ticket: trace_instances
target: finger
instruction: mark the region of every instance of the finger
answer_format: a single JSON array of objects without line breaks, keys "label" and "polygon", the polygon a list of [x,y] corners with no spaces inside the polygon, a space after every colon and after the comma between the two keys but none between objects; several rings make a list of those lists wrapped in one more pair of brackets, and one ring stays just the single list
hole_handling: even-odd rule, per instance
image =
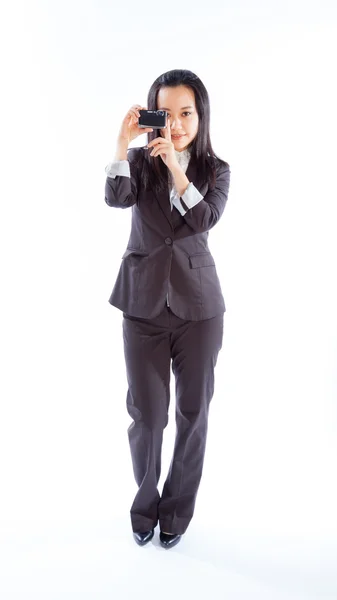
[{"label": "finger", "polygon": [[156,138],[155,138],[148,143],[148,147],[157,145],[158,144],[162,142],[163,138],[162,137],[158,137]]},{"label": "finger", "polygon": [[126,115],[124,120],[127,121],[131,122],[131,120],[137,120],[138,118],[138,116],[131,110],[130,109]]},{"label": "finger", "polygon": [[168,148],[167,145],[161,144],[162,145],[157,145],[157,147],[151,149],[153,150],[150,152],[150,156],[155,156],[162,153],[166,154],[168,152]]},{"label": "finger", "polygon": [[158,146],[156,147],[154,147],[151,149],[150,156],[155,156],[158,151],[161,148]]},{"label": "finger", "polygon": [[166,155],[167,156],[164,152],[159,152],[161,153],[157,153],[152,156],[152,158],[156,158],[161,157],[161,158],[165,163],[166,159]]},{"label": "finger", "polygon": [[139,110],[147,110],[147,108],[143,106],[143,107],[139,105],[136,105],[136,108],[138,117],[140,117],[140,113]]},{"label": "finger", "polygon": [[167,138],[170,142],[171,140],[171,126],[170,117],[168,117],[167,120],[167,129],[166,127],[167,134]]},{"label": "finger", "polygon": [[133,105],[128,112],[126,116],[128,117],[130,115],[134,116],[138,119],[140,116],[139,109],[143,108],[139,105]]},{"label": "finger", "polygon": [[171,137],[170,120],[169,122],[170,117],[168,118],[167,119],[167,124],[166,128],[161,129],[162,134],[165,139],[169,141],[171,141]]}]

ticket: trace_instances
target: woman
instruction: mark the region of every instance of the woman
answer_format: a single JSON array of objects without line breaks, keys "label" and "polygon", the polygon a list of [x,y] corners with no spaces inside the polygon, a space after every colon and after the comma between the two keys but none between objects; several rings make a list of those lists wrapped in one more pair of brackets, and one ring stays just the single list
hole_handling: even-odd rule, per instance
[{"label": "woman", "polygon": [[[167,128],[157,130],[138,128],[140,104],[133,105],[122,120],[114,161],[106,167],[105,201],[111,207],[132,209],[132,220],[130,237],[109,302],[123,312],[124,351],[128,383],[127,408],[133,420],[128,432],[134,475],[139,488],[130,510],[134,539],[140,545],[146,544],[153,536],[156,525],[160,522],[160,541],[163,547],[170,548],[179,542],[192,518],[204,461],[209,405],[214,392],[214,370],[222,343],[225,305],[214,261],[208,246],[208,231],[220,221],[228,196],[230,173],[229,165],[214,154],[210,139],[210,110],[208,93],[200,79],[189,70],[172,70],[158,77],[150,87],[147,110],[164,110],[168,111]],[[157,487],[161,470],[161,454],[163,431],[168,422],[171,359],[176,387],[176,439],[171,465],[160,497]],[[148,133],[148,146],[128,148],[130,142],[143,133]]]}]

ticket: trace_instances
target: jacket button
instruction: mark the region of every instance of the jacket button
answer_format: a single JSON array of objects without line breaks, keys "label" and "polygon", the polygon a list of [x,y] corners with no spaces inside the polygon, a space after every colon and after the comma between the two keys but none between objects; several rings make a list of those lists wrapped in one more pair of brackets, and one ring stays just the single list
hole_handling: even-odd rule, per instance
[{"label": "jacket button", "polygon": [[170,237],[166,237],[168,238],[165,238],[165,242],[167,245],[171,245],[172,243],[172,239]]}]

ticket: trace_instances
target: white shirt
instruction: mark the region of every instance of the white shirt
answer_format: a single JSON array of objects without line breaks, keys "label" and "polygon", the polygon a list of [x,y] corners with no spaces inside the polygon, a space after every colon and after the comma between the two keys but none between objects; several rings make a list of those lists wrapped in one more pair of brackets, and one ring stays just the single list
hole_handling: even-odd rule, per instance
[{"label": "white shirt", "polygon": [[[115,161],[111,162],[106,166],[105,171],[108,177],[115,178],[117,175],[122,176],[130,177],[130,166],[128,160],[123,160],[119,161]],[[181,197],[189,210],[204,198],[194,186],[191,181],[188,185],[186,190]],[[171,178],[171,184],[172,186],[170,196],[171,210],[175,207],[183,217],[187,212],[184,208],[181,203],[180,197]],[[185,173],[187,169],[191,155],[189,150],[187,149],[180,151],[174,150],[178,161]]]}]

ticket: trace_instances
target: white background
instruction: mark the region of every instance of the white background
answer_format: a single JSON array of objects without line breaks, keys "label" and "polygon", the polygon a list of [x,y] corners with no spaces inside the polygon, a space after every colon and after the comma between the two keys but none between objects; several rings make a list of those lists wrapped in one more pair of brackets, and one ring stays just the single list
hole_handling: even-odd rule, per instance
[{"label": "white background", "polygon": [[[335,1],[190,1],[184,2],[28,1],[2,3],[1,16],[1,320],[0,536],[0,591],[2,599],[63,599],[196,598],[260,600],[333,599],[337,598],[336,441],[337,358],[336,207],[336,90],[337,14]],[[193,520],[179,545],[167,552],[158,545],[158,528],[153,542],[139,549],[132,537],[129,509],[136,491],[126,431],[131,421],[126,410],[127,385],[122,341],[122,313],[107,302],[129,237],[131,210],[110,209],[104,202],[105,166],[113,157],[120,123],[132,103],[146,105],[149,86],[160,74],[175,67],[193,70],[208,88],[211,104],[211,135],[214,151],[231,165],[231,188],[223,218],[210,233],[209,246],[215,258],[226,304],[223,346],[216,369],[216,389],[211,405],[205,466]],[[174,443],[174,379],[172,374],[170,421],[164,439],[161,488],[169,465]],[[146,134],[131,143],[136,146],[146,143]]]}]

